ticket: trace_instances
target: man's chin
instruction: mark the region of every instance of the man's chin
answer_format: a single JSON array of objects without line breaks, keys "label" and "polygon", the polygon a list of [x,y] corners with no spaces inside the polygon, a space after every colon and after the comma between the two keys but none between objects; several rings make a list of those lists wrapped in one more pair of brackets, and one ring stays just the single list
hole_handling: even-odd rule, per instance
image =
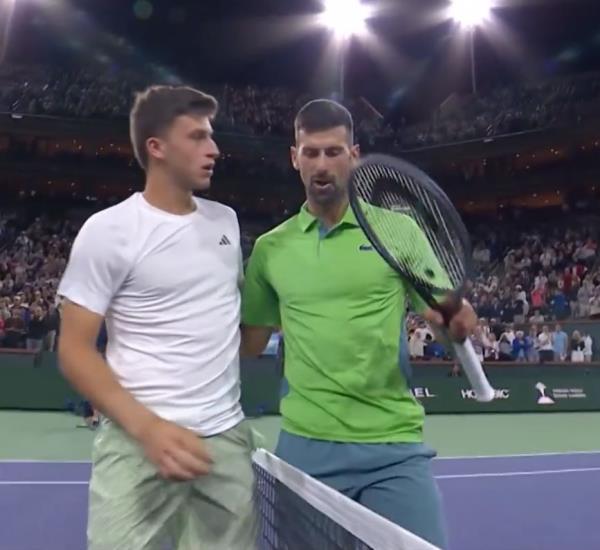
[{"label": "man's chin", "polygon": [[315,203],[324,206],[334,204],[340,201],[341,197],[339,193],[333,192],[313,192],[309,194],[310,199]]},{"label": "man's chin", "polygon": [[193,183],[193,189],[194,191],[198,191],[200,192],[209,190],[211,186],[211,180],[212,179],[208,178],[204,180],[198,180]]}]

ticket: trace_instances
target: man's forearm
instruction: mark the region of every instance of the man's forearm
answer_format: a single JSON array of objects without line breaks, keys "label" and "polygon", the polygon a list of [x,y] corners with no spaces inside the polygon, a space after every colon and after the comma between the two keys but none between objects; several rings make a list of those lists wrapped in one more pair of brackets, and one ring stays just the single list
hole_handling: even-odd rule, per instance
[{"label": "man's forearm", "polygon": [[276,329],[271,327],[241,325],[241,341],[240,352],[242,357],[247,358],[257,357],[260,356],[267,346],[272,334]]},{"label": "man's forearm", "polygon": [[156,416],[146,407],[140,403],[125,389],[121,386],[103,357],[95,350],[82,347],[81,349],[59,350],[61,370],[66,378],[78,392],[91,401],[95,408],[109,418],[113,420],[134,438],[138,438],[146,425]]}]

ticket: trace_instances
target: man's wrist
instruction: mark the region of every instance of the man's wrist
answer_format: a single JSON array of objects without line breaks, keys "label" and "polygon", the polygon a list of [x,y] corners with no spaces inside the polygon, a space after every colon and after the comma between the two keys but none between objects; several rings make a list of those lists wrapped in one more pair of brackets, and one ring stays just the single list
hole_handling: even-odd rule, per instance
[{"label": "man's wrist", "polygon": [[140,406],[140,410],[135,413],[136,414],[131,415],[122,422],[122,426],[129,435],[135,439],[138,440],[142,439],[147,432],[150,425],[151,425],[160,418],[147,408]]}]

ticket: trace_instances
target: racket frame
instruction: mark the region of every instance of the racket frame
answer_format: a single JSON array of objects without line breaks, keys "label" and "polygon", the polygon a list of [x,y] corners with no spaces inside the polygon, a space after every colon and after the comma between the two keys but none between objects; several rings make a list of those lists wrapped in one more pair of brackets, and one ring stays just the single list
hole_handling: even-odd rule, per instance
[{"label": "racket frame", "polygon": [[[468,336],[461,342],[452,341],[447,332],[447,328],[453,316],[461,309],[467,282],[472,271],[471,255],[472,251],[470,239],[465,226],[458,212],[444,191],[423,171],[403,160],[383,155],[369,155],[363,159],[351,174],[349,184],[349,203],[360,226],[371,244],[386,263],[403,279],[407,281],[427,304],[442,315],[446,329],[446,334],[452,342],[455,355],[461,363],[476,393],[476,399],[484,403],[494,400],[495,391],[487,379],[485,373]],[[362,210],[359,203],[362,199],[358,196],[355,186],[355,172],[367,164],[387,167],[404,173],[418,184],[426,186],[431,193],[441,213],[445,218],[445,224],[455,231],[464,252],[463,279],[458,289],[445,290],[447,298],[442,304],[433,298],[431,290],[436,287],[424,285],[415,277],[406,273],[383,245],[373,230]]]},{"label": "racket frame", "polygon": [[[349,199],[350,205],[357,220],[371,244],[385,261],[405,280],[409,283],[427,304],[442,315],[446,324],[460,309],[465,292],[467,281],[472,272],[471,254],[472,250],[470,239],[465,226],[458,212],[444,191],[426,174],[421,170],[403,160],[379,154],[374,154],[363,158],[351,175],[349,186]],[[426,285],[412,275],[402,270],[398,263],[383,245],[373,230],[359,204],[362,199],[358,196],[354,183],[354,174],[362,167],[368,165],[387,166],[391,169],[399,171],[411,178],[417,183],[427,187],[444,217],[447,225],[454,229],[465,255],[463,268],[465,273],[461,285],[457,288],[452,290],[444,289],[437,289],[432,285]],[[431,293],[435,290],[447,292],[447,300],[441,303],[434,299]]]}]

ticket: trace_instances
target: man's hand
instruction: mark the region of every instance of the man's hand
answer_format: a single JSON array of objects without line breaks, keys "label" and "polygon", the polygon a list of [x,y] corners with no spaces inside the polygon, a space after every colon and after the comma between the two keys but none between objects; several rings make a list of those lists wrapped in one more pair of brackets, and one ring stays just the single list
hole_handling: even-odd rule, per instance
[{"label": "man's hand", "polygon": [[[461,342],[466,338],[473,333],[478,321],[477,316],[470,303],[463,299],[461,308],[452,318],[448,327],[451,338],[456,341]],[[443,316],[439,312],[432,309],[427,309],[423,315],[426,320],[435,327],[440,327],[444,326]]]},{"label": "man's hand", "polygon": [[201,439],[191,431],[160,418],[139,402],[126,390],[120,384],[104,359],[97,351],[96,344],[103,317],[71,302],[64,303],[59,349],[59,356],[61,369],[65,376],[78,391],[89,399],[97,409],[120,426],[142,446],[146,455],[164,478],[175,480],[191,480],[209,472],[211,467],[211,460]]},{"label": "man's hand", "polygon": [[144,450],[147,457],[156,467],[163,478],[176,481],[188,481],[210,472],[212,461],[201,438],[193,432],[174,423],[158,418],[153,418],[143,429],[138,439]]},{"label": "man's hand", "polygon": [[240,345],[241,356],[250,358],[257,357],[263,352],[268,344],[271,335],[276,329],[269,327],[263,327],[242,325],[241,328],[241,347]]}]

